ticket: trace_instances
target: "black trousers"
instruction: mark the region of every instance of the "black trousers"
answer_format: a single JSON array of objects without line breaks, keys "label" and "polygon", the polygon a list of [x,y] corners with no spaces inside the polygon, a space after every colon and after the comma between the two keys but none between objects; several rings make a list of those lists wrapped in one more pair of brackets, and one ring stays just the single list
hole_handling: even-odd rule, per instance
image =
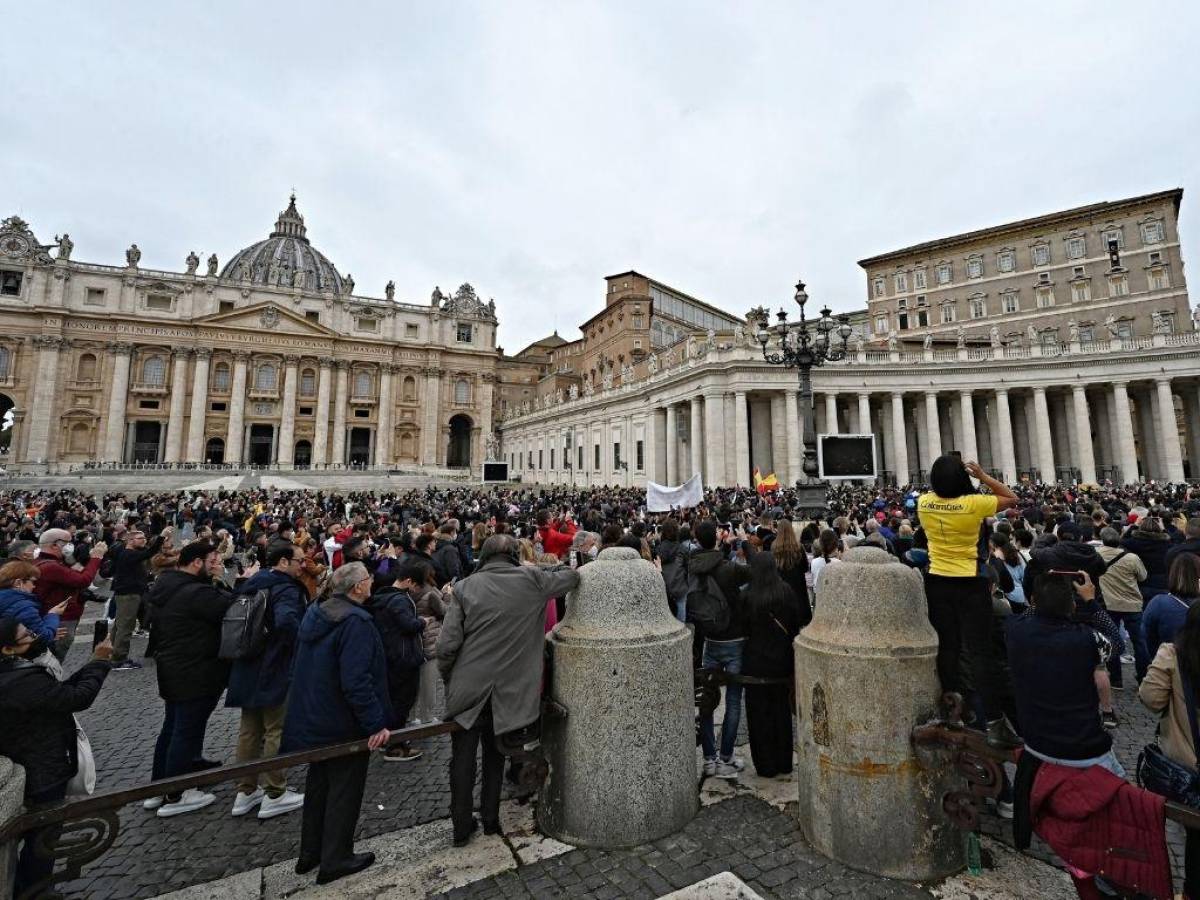
[{"label": "black trousers", "polygon": [[[50,876],[54,868],[54,860],[41,857],[34,852],[34,846],[39,837],[44,835],[47,841],[52,844],[57,841],[62,830],[61,825],[52,825],[29,831],[24,836],[15,871],[15,896],[19,896],[39,881]],[[60,785],[42,792],[27,795],[25,802],[30,811],[63,800],[66,795],[66,782]]]},{"label": "black trousers", "polygon": [[306,778],[299,858],[306,861],[319,861],[321,871],[333,871],[345,865],[353,854],[354,835],[363,798],[370,754],[366,752],[310,764]]},{"label": "black trousers", "polygon": [[420,668],[414,669],[404,669],[388,673],[388,687],[394,716],[389,728],[394,730],[403,728],[407,721],[418,694],[420,679]]},{"label": "black trousers", "polygon": [[1012,692],[1006,685],[1005,671],[992,641],[993,613],[988,580],[981,577],[951,577],[926,574],[925,582],[929,618],[939,640],[936,664],[943,691],[966,693],[968,686],[963,676],[961,661],[963,653],[967,653],[974,686],[980,696],[986,717],[990,721],[999,718],[1004,711],[1003,698]]},{"label": "black trousers", "polygon": [[498,827],[498,812],[504,763],[504,757],[496,747],[490,700],[481,712],[473,727],[451,734],[450,788],[451,794],[451,813],[454,835],[458,837],[465,836],[471,830],[473,797],[476,778],[476,751],[482,742],[482,781],[480,803],[480,817],[485,827]]},{"label": "black trousers", "polygon": [[751,756],[758,775],[766,778],[791,773],[793,766],[793,741],[789,686],[785,684],[773,685],[747,685],[744,689],[744,697]]}]

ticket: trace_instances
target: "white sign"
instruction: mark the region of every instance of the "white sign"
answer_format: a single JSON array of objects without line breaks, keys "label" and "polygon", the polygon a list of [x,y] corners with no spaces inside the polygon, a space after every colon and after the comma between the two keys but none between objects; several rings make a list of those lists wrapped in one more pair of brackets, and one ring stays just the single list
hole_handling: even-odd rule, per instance
[{"label": "white sign", "polygon": [[647,482],[647,512],[667,512],[676,508],[693,508],[703,501],[703,488],[701,475],[697,474],[683,484],[675,487],[664,486],[651,482]]}]

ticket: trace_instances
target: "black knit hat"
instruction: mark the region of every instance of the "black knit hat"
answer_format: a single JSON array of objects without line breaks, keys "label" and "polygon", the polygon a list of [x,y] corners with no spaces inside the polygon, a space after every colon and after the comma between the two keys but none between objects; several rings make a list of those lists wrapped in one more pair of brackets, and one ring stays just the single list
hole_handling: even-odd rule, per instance
[{"label": "black knit hat", "polygon": [[0,646],[12,646],[16,644],[17,640],[17,630],[20,623],[14,618],[5,617],[0,619]]}]

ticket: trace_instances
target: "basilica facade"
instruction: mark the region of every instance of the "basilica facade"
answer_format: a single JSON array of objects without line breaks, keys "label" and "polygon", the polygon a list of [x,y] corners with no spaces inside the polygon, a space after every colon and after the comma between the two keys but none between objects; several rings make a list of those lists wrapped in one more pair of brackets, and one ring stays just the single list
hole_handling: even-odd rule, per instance
[{"label": "basilica facade", "polygon": [[0,410],[8,419],[5,465],[12,472],[59,472],[97,464],[231,464],[286,468],[476,468],[490,445],[497,362],[495,303],[482,301],[468,283],[449,294],[435,288],[429,303],[399,303],[389,281],[382,298],[358,295],[353,281],[312,245],[293,196],[266,238],[236,253],[222,267],[217,256],[189,253],[180,272],[141,268],[141,250],[133,243],[122,266],[76,261],[69,234],[41,244],[28,224],[14,216],[0,222]]}]

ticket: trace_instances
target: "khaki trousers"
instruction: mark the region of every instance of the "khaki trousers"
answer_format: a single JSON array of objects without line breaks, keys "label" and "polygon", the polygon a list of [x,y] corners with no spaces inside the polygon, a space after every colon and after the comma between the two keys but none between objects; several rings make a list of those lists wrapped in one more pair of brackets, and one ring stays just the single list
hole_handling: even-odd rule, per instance
[{"label": "khaki trousers", "polygon": [[[236,752],[236,762],[247,762],[278,755],[286,712],[286,703],[274,707],[242,708]],[[258,778],[250,776],[239,782],[238,789],[241,793],[249,794],[256,791],[260,777],[269,798],[278,797],[287,789],[286,768],[264,773]]]}]

